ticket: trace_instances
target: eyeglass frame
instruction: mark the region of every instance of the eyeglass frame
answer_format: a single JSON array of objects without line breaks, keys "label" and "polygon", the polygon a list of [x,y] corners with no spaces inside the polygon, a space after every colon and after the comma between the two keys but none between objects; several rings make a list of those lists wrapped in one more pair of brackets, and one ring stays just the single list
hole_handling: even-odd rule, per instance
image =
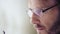
[{"label": "eyeglass frame", "polygon": [[[50,9],[56,7],[54,6],[58,6],[60,4],[56,4],[54,5],[43,10],[44,9],[40,9],[40,11],[44,13],[45,12]],[[31,11],[35,9],[28,8],[30,9],[28,10],[32,10]],[[36,10],[36,12],[37,12],[37,11]],[[34,12],[33,11],[33,13],[34,13]]]}]

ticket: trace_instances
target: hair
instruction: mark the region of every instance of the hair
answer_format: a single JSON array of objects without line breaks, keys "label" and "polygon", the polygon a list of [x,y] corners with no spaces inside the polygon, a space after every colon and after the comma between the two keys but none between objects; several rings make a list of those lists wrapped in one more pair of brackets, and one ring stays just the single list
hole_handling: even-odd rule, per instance
[{"label": "hair", "polygon": [[58,4],[60,4],[60,0],[56,0]]},{"label": "hair", "polygon": [[57,20],[53,25],[49,31],[48,34],[60,34],[60,0],[56,0],[57,4],[59,4],[58,7],[59,12]]}]

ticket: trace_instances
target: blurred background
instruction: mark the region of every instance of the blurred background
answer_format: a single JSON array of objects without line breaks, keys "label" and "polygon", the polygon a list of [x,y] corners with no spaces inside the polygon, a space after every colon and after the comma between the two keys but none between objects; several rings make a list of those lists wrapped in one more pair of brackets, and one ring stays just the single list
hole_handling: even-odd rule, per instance
[{"label": "blurred background", "polygon": [[28,19],[30,19],[27,14],[27,10],[28,6],[27,8],[28,0],[0,0],[0,34],[4,34],[3,31],[5,31],[5,34],[36,34],[36,33],[35,29],[34,29],[32,24],[30,24],[30,20]]}]

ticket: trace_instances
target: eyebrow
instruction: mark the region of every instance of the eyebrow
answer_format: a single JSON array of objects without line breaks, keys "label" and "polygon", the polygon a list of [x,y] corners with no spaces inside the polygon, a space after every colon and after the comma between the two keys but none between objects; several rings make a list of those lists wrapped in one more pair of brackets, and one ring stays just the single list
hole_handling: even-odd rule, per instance
[{"label": "eyebrow", "polygon": [[[54,7],[59,5],[60,4],[56,4],[43,10],[41,11],[44,12],[52,8],[54,8]],[[32,11],[34,9],[30,8],[28,9]]]}]

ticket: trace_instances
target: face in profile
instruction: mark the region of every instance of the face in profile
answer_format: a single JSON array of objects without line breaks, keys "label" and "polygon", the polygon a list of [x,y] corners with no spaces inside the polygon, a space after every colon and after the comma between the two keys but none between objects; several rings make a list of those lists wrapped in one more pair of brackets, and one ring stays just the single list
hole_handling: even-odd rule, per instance
[{"label": "face in profile", "polygon": [[57,23],[56,22],[58,19],[57,20],[58,16],[58,12],[59,14],[57,6],[51,8],[45,11],[44,10],[50,7],[55,5],[57,3],[53,0],[29,0],[28,5],[29,10],[28,13],[31,19],[31,21],[33,25],[37,32],[43,34],[47,34],[47,31],[48,33],[50,28],[51,30],[51,27],[55,24],[53,23]]}]

